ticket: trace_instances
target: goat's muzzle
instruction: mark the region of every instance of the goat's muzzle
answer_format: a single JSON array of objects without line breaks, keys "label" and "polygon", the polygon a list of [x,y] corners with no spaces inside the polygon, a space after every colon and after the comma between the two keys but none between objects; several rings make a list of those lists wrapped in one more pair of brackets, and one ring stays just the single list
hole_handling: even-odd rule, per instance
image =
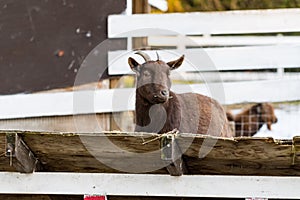
[{"label": "goat's muzzle", "polygon": [[166,102],[169,98],[169,91],[165,90],[162,90],[156,94],[153,95],[153,102],[158,103],[162,103]]}]

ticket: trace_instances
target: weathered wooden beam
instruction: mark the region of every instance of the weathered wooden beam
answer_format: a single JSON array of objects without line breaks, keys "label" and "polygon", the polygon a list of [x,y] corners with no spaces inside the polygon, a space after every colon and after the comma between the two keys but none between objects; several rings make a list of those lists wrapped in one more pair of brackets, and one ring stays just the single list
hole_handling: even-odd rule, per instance
[{"label": "weathered wooden beam", "polygon": [[168,163],[167,167],[166,167],[171,176],[180,176],[188,173],[188,170],[186,165],[182,157],[182,153],[180,148],[175,138],[175,135],[171,134],[172,135],[167,135],[161,138],[161,147],[162,151],[161,158]]},{"label": "weathered wooden beam", "polygon": [[17,133],[7,133],[6,136],[6,155],[10,160],[10,165],[12,165],[17,170],[22,173],[31,173],[37,170],[37,169],[41,169],[41,165],[38,160],[34,155],[26,144],[22,139],[23,138],[19,137]]}]

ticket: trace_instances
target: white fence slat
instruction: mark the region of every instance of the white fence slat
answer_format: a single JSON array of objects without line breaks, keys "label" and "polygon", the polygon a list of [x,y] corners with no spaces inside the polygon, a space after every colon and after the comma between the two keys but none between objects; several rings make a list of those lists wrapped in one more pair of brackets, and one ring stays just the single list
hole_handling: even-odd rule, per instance
[{"label": "white fence slat", "polygon": [[[132,110],[134,109],[132,102],[118,103],[114,103],[114,99],[116,99],[116,95],[118,95],[117,99],[118,98],[125,98],[121,95],[129,95],[134,90],[130,89],[116,89],[114,90],[105,89],[101,90],[81,91],[70,92],[48,93],[27,94],[7,95],[0,96],[0,119],[11,119],[32,117],[53,116],[61,116],[79,114],[106,113],[114,111],[115,112],[122,111],[126,109]],[[126,104],[132,105],[131,107]]]},{"label": "white fence slat", "polygon": [[[129,37],[139,37],[153,35],[176,35],[180,34],[184,35],[215,34],[233,34],[256,33],[298,32],[300,31],[300,9],[273,9],[271,10],[259,10],[237,11],[215,12],[180,13],[170,14],[137,14],[129,16],[123,15],[110,15],[108,19],[108,38]],[[147,30],[145,29],[154,29],[155,31]]]},{"label": "white fence slat", "polygon": [[[180,55],[185,54],[185,61],[181,67],[176,71],[203,71],[226,70],[264,69],[271,68],[271,69],[278,68],[292,68],[300,66],[300,45],[286,46],[288,45],[277,45],[273,46],[262,46],[236,47],[214,48],[206,48],[186,49],[182,51],[173,50],[151,51],[144,51],[147,53],[155,60],[157,51],[163,61],[169,61],[178,58]],[[143,61],[140,57],[133,54],[133,52],[121,51],[113,51],[108,53],[109,67],[109,75],[115,75],[132,74],[132,73],[128,64],[128,57],[130,56],[134,57],[142,63]]]},{"label": "white fence slat", "polygon": [[[259,81],[256,84],[256,88],[254,87],[249,87],[249,90],[246,82],[241,82],[239,85],[241,91],[245,91],[242,93],[247,93],[244,98],[251,102],[252,101],[258,102],[261,101],[276,102],[295,101],[300,100],[300,82],[299,78],[298,80],[284,80],[286,81],[281,80]],[[238,83],[233,83],[228,86],[228,91],[232,91],[230,95],[236,96],[234,95],[241,95],[241,93],[238,93],[235,89],[235,85],[238,85]],[[227,99],[226,102],[230,104],[231,104],[229,100],[229,93],[228,95],[226,94]],[[231,96],[232,104],[235,100]]]},{"label": "white fence slat", "polygon": [[[233,70],[252,69],[275,68],[279,68],[300,67],[300,46],[288,46],[282,45],[284,46],[275,45],[277,46],[270,46],[248,47],[238,47],[214,49],[215,48],[208,49],[206,51],[208,55],[211,59],[218,70]],[[190,59],[192,63],[202,63],[199,59],[197,50],[192,49],[188,51],[196,55]]]},{"label": "white fence slat", "polygon": [[[292,72],[284,72],[284,74],[279,76],[278,72],[268,72],[246,71],[227,71],[225,72],[200,72],[201,76],[197,73],[184,72],[178,73],[171,73],[171,78],[174,80],[179,80],[197,82],[201,82],[203,81],[203,77],[205,77],[206,82],[220,82],[221,79],[222,81],[223,82],[227,82],[246,81],[265,80],[292,79],[299,79],[300,81],[300,73]],[[280,68],[278,69],[282,69],[284,68]]]},{"label": "white fence slat", "polygon": [[[300,100],[300,92],[299,94],[300,86],[300,82],[299,78],[294,80],[273,80],[253,81],[235,82],[215,83],[211,83],[207,85],[201,84],[193,84],[189,86],[191,91],[213,97],[223,104],[251,103],[256,102],[276,102],[295,101]],[[225,101],[223,101],[223,98],[218,99],[218,95],[212,95],[215,91],[208,91],[215,88],[224,89]],[[174,91],[178,93],[184,93],[188,87],[183,85],[174,86]]]},{"label": "white fence slat", "polygon": [[195,197],[219,197],[240,198],[253,197],[270,198],[297,199],[300,195],[300,177],[260,176],[232,176],[210,175],[189,175],[177,177],[166,175],[138,174],[118,174],[96,173],[43,173],[23,174],[11,172],[0,172],[0,193],[5,194],[59,194],[72,195],[95,194],[101,194],[123,196],[144,196]]},{"label": "white fence slat", "polygon": [[[88,114],[99,113],[116,112],[134,110],[135,104],[135,88],[127,88],[125,89],[116,89],[74,92],[52,93],[28,94],[24,94],[0,96],[0,119],[11,119],[31,117],[54,116],[61,116],[77,114]],[[247,102],[276,102],[300,100],[300,82],[299,78],[294,80],[277,80],[236,82],[232,83],[228,82],[222,83],[197,84],[187,85],[174,85],[171,89],[178,93],[194,92],[210,96],[217,99],[223,104],[231,104]],[[220,88],[220,94],[215,90]],[[224,96],[221,95],[225,93],[225,101],[223,100]]]},{"label": "white fence slat", "polygon": [[201,46],[245,46],[266,45],[290,44],[300,44],[300,36],[207,36],[203,37],[197,36],[188,36],[179,38],[175,36],[149,36],[148,39],[148,46],[157,46],[161,47],[165,46],[169,47],[176,46],[186,46],[190,47]]}]

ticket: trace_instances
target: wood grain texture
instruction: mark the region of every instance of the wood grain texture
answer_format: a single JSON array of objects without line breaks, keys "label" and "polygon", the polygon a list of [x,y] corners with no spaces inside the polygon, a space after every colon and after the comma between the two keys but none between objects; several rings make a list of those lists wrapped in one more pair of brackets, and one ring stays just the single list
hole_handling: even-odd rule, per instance
[{"label": "wood grain texture", "polygon": [[[146,170],[150,167],[155,170],[142,173],[147,173],[168,174],[167,170],[162,165],[159,140],[155,140],[158,135],[146,133],[124,133],[118,132],[87,134],[67,133],[26,132],[18,132],[20,136],[44,166],[44,170],[50,172],[90,172],[115,173],[123,171],[110,166],[121,166],[126,172],[133,173],[144,167]],[[186,134],[182,134],[177,136],[177,141],[183,153],[183,157],[188,168],[190,174],[246,175],[281,176],[300,176],[300,137],[296,137],[292,140],[275,140],[271,138],[216,138],[208,136]],[[0,171],[15,171],[9,164],[9,159],[3,154],[0,155]],[[4,152],[5,148],[5,134],[9,131],[0,131],[0,151]],[[153,140],[153,141],[146,144],[142,143]],[[209,150],[206,155],[204,149]]]}]

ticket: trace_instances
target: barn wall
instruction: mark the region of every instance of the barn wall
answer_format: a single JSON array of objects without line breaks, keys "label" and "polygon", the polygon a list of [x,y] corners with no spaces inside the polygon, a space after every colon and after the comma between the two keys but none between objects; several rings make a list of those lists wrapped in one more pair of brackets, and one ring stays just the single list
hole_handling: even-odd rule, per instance
[{"label": "barn wall", "polygon": [[[100,1],[96,0],[59,0],[55,1],[43,0],[28,0],[24,1],[12,0],[1,0],[0,5],[0,77],[1,82],[0,87],[0,94],[8,94],[24,92],[31,92],[63,87],[72,86],[78,69],[83,60],[92,49],[107,38],[107,16],[110,14],[118,14],[124,11],[126,7],[126,0],[120,0],[117,1],[113,0]],[[106,56],[103,56],[98,63],[101,67],[106,67]],[[126,45],[123,41],[115,41],[119,49]],[[105,73],[103,78],[108,77]]]}]

